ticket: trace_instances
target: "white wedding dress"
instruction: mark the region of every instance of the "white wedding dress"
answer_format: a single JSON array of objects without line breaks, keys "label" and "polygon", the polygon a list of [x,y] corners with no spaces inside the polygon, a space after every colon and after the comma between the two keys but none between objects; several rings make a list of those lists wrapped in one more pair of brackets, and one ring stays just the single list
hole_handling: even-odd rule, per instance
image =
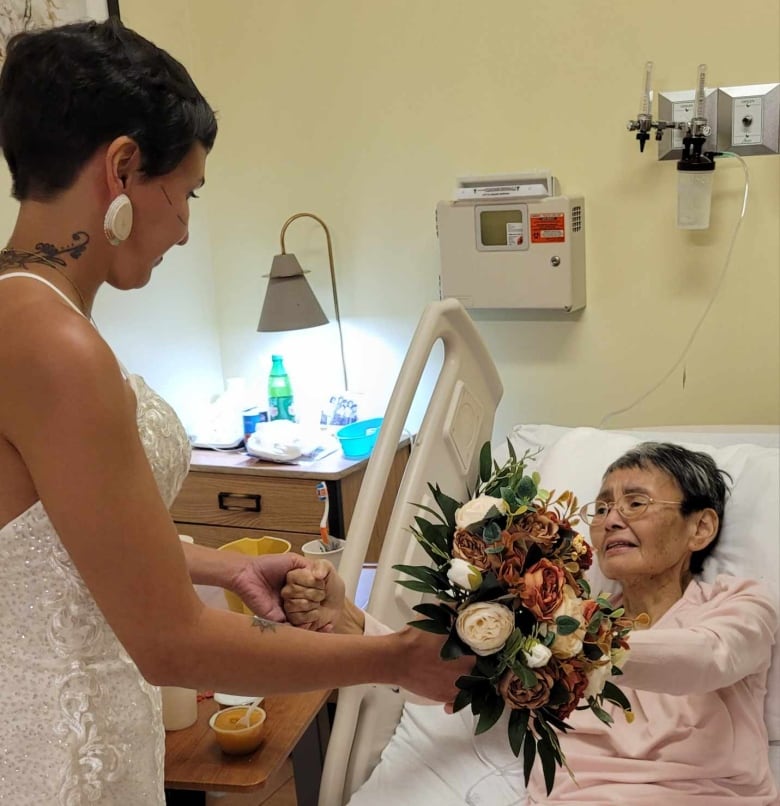
[{"label": "white wedding dress", "polygon": [[[84,806],[98,802],[102,806],[159,806],[164,803],[164,733],[159,689],[147,683],[109,626],[63,546],[40,500],[0,529],[0,803],[15,806]],[[127,377],[136,395],[138,431],[162,496],[168,506],[172,503],[188,471],[191,445],[174,411],[137,376]],[[54,286],[37,276],[24,273],[10,273],[1,277],[24,276],[45,282],[70,303]]]}]

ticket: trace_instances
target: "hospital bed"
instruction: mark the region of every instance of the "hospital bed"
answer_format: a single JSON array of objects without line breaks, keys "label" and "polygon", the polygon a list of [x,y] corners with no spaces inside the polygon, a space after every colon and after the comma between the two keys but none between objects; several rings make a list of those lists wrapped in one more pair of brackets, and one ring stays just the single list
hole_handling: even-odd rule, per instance
[{"label": "hospital bed", "polygon": [[[428,560],[409,530],[420,505],[435,507],[426,483],[435,482],[451,497],[463,499],[476,478],[480,447],[491,438],[495,411],[503,392],[497,370],[468,314],[457,301],[447,300],[426,307],[403,365],[354,512],[340,569],[350,596],[354,595],[381,497],[414,395],[435,345],[443,345],[442,366],[409,460],[388,526],[367,611],[386,624],[397,629],[417,616],[413,609],[422,596],[397,584],[393,564],[427,564]],[[519,425],[508,436],[518,453],[543,449],[536,464],[546,489],[572,489],[583,502],[595,498],[603,469],[632,445],[644,440],[670,440],[710,453],[734,480],[719,544],[705,566],[703,578],[710,582],[719,572],[762,580],[780,603],[780,428],[776,426],[688,426],[618,431],[538,425]],[[472,726],[467,709],[454,717],[445,715],[440,707],[405,706],[403,694],[381,687],[364,686],[341,690],[320,789],[320,806],[343,806],[369,777],[385,747],[388,770],[403,771],[404,753],[429,754],[419,777],[430,776],[431,793],[441,786],[464,793],[451,802],[498,806],[523,802],[522,777],[513,758],[485,763],[475,738],[473,762],[450,766],[448,775],[459,780],[440,781],[436,766],[447,755],[447,720],[461,718],[467,731]],[[772,764],[776,779],[780,782],[780,653],[776,642],[768,687],[766,714]],[[369,801],[375,805],[381,788],[400,787],[402,775],[376,783]],[[610,590],[612,585],[595,567],[589,575],[594,590]],[[506,456],[507,446],[495,444],[494,455],[500,460]],[[427,800],[445,806],[445,796],[440,793]],[[424,779],[414,782],[415,792],[426,785]]]}]

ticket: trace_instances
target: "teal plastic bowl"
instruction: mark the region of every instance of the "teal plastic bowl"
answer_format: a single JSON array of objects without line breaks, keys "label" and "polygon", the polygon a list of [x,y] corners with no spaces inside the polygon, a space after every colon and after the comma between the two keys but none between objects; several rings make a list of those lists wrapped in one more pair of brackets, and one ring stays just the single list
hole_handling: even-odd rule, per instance
[{"label": "teal plastic bowl", "polygon": [[336,433],[341,445],[344,456],[348,458],[364,458],[369,456],[375,444],[384,418],[373,418],[352,423],[339,429]]}]

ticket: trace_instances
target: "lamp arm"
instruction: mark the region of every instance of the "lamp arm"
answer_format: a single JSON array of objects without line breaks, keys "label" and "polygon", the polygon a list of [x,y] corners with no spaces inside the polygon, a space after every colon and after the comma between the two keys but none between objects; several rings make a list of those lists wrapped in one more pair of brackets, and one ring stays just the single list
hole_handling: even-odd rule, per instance
[{"label": "lamp arm", "polygon": [[343,335],[338,298],[335,273],[331,236],[328,228],[324,221],[315,214],[303,212],[292,215],[283,225],[280,235],[281,247],[281,254],[286,254],[284,238],[287,229],[292,222],[298,218],[307,217],[312,218],[320,224],[324,230],[326,237],[329,265],[331,280],[335,314],[338,330],[341,359],[345,392],[348,388],[348,384]]}]

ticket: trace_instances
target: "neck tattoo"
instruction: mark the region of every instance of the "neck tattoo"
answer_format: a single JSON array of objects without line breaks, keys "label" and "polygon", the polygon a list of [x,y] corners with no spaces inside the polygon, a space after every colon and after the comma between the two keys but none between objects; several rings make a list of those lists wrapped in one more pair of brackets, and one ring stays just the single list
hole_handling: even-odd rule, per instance
[{"label": "neck tattoo", "polygon": [[70,246],[57,247],[50,243],[42,242],[37,243],[35,252],[18,249],[10,246],[0,250],[0,273],[14,269],[21,269],[32,272],[35,266],[45,266],[54,270],[68,283],[77,297],[79,310],[86,318],[90,319],[84,296],[78,286],[65,270],[67,264],[63,256],[68,256],[77,260],[84,252],[90,240],[88,233],[84,231],[79,231],[72,234],[73,242]]}]

